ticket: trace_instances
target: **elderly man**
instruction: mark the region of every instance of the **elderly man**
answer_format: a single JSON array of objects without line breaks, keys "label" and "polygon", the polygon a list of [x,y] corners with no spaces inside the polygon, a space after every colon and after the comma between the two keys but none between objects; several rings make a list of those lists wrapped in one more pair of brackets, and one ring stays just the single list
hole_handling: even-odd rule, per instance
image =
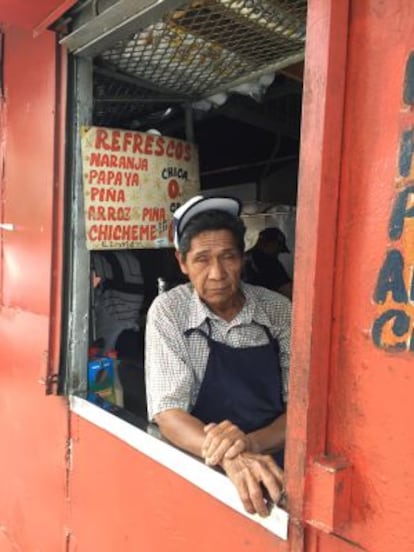
[{"label": "elderly man", "polygon": [[204,459],[208,465],[219,465],[235,484],[245,508],[250,513],[268,514],[265,493],[278,503],[283,489],[283,473],[270,454],[281,453],[284,447],[286,418],[285,409],[289,356],[290,324],[290,301],[280,294],[241,282],[245,228],[239,216],[241,206],[237,199],[197,196],[179,208],[174,215],[176,256],[182,272],[188,276],[190,283],[179,286],[159,296],[153,303],[148,313],[146,336],[146,375],[149,418],[157,423],[163,436],[177,446]]}]

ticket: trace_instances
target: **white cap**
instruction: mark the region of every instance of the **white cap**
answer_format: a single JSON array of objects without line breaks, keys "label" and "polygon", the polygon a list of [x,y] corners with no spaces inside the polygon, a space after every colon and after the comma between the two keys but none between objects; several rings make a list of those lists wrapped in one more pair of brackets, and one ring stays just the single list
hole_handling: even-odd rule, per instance
[{"label": "white cap", "polygon": [[196,215],[202,212],[213,210],[217,210],[226,212],[234,216],[239,216],[241,212],[241,203],[238,199],[230,197],[206,197],[199,195],[190,199],[176,210],[173,215],[174,227],[174,244],[177,250],[179,247],[179,241],[184,230],[189,221]]},{"label": "white cap", "polygon": [[145,133],[148,134],[159,136],[161,136],[161,132],[157,129],[152,128],[147,130],[146,129]]}]

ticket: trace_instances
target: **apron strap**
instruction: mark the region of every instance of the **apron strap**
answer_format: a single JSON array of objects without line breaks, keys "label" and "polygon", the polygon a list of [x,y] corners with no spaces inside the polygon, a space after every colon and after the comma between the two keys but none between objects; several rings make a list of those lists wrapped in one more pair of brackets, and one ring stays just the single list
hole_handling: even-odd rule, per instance
[{"label": "apron strap", "polygon": [[[269,340],[269,342],[272,346],[275,352],[275,353],[279,359],[279,366],[281,382],[282,386],[282,371],[280,367],[280,356],[279,358],[280,349],[278,340],[272,335],[268,327],[264,325],[257,323],[257,324],[263,328]],[[284,408],[283,409],[284,413],[286,411],[286,407],[283,399],[283,395],[282,388],[280,394],[281,399],[281,403]]]},{"label": "apron strap", "polygon": [[210,319],[207,316],[206,321],[208,328],[208,333],[198,327],[196,328],[190,328],[184,331],[184,335],[185,337],[189,337],[192,333],[197,332],[207,339],[210,345],[212,331]]},{"label": "apron strap", "polygon": [[275,351],[275,352],[278,356],[280,351],[279,344],[277,338],[273,337],[268,327],[267,326],[254,321],[253,322],[262,328],[266,334],[268,338],[269,342],[273,347]]},{"label": "apron strap", "polygon": [[[184,336],[186,337],[190,336],[193,332],[197,332],[203,336],[208,342],[209,347],[212,340],[212,335],[211,320],[207,316],[206,322],[208,329],[208,333],[198,327],[189,329],[184,331]],[[273,346],[276,355],[279,355],[280,350],[279,345],[277,338],[273,337],[268,327],[253,320],[253,323],[259,326],[263,329],[266,334],[270,344]]]}]

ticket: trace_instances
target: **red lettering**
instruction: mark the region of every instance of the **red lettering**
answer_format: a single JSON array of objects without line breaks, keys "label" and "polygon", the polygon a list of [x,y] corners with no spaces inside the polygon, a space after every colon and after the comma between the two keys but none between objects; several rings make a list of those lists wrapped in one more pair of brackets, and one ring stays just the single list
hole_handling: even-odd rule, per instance
[{"label": "red lettering", "polygon": [[168,195],[170,199],[176,199],[180,192],[179,184],[175,179],[171,179],[168,184]]},{"label": "red lettering", "polygon": [[146,136],[145,145],[145,154],[150,155],[152,155],[153,151],[152,146],[153,148],[154,136],[152,135],[148,135]]},{"label": "red lettering", "polygon": [[138,153],[136,152],[143,153],[142,148],[143,137],[141,134],[137,133],[134,134],[133,149],[133,153]]},{"label": "red lettering", "polygon": [[119,139],[120,141],[120,131],[116,130],[112,131],[112,151],[120,151],[121,147],[120,146]]},{"label": "red lettering", "polygon": [[175,156],[177,160],[181,160],[183,156],[183,146],[182,142],[177,142]]},{"label": "red lettering", "polygon": [[133,135],[132,134],[131,132],[125,132],[123,136],[123,151],[126,152],[131,144]]},{"label": "red lettering", "polygon": [[137,173],[124,173],[125,178],[127,187],[134,186],[138,186],[139,182],[139,174]]},{"label": "red lettering", "polygon": [[89,179],[88,181],[90,185],[94,179],[98,176],[98,171],[96,170],[91,170],[89,173]]},{"label": "red lettering", "polygon": [[147,226],[141,226],[141,230],[140,234],[141,236],[141,240],[148,240],[148,236],[149,234],[148,229],[149,231],[149,225],[145,225]]},{"label": "red lettering", "polygon": [[132,230],[132,233],[130,238],[128,239],[136,241],[139,239],[138,236],[138,228],[140,228],[136,225],[133,226],[129,228],[133,229]]},{"label": "red lettering", "polygon": [[152,222],[153,221],[162,221],[166,219],[165,209],[163,208],[156,208],[158,207],[152,208],[146,207],[143,209],[142,216],[142,220],[144,221],[148,220]]},{"label": "red lettering", "polygon": [[174,152],[175,144],[173,140],[171,140],[168,144],[166,150],[166,154],[168,157],[172,157],[174,156]]},{"label": "red lettering", "polygon": [[125,191],[121,189],[108,189],[95,187],[91,187],[90,192],[91,197],[91,201],[108,202],[112,202],[121,203],[125,202]]},{"label": "red lettering", "polygon": [[100,162],[101,154],[97,153],[91,153],[90,158],[90,165],[93,166],[99,166],[100,164]]},{"label": "red lettering", "polygon": [[113,239],[118,240],[121,238],[122,231],[122,227],[118,225],[118,226],[113,227]]},{"label": "red lettering", "polygon": [[115,225],[107,224],[93,224],[88,231],[88,237],[90,241],[103,241],[107,240],[122,241],[154,241],[157,236],[156,224],[146,225],[125,225],[119,224]]},{"label": "red lettering", "polygon": [[92,225],[88,232],[88,237],[90,241],[96,241],[97,237],[96,236],[97,227],[96,225]]},{"label": "red lettering", "polygon": [[99,194],[100,189],[95,187],[92,187],[90,192],[91,194],[91,201],[95,201]]},{"label": "red lettering", "polygon": [[97,206],[91,205],[88,209],[88,220],[107,221],[127,221],[131,219],[130,214],[131,209],[128,207],[118,207],[116,208],[112,206],[105,208],[105,206]]},{"label": "red lettering", "polygon": [[169,224],[168,231],[168,238],[169,242],[173,242],[174,238],[174,227],[172,219]]},{"label": "red lettering", "polygon": [[95,143],[95,149],[100,149],[102,148],[106,150],[110,150],[111,149],[111,145],[107,142],[108,137],[108,133],[105,129],[99,128],[98,128],[96,132]]},{"label": "red lettering", "polygon": [[162,156],[164,153],[164,138],[162,137],[157,137],[156,142],[156,148],[154,152],[154,155],[158,156]]}]

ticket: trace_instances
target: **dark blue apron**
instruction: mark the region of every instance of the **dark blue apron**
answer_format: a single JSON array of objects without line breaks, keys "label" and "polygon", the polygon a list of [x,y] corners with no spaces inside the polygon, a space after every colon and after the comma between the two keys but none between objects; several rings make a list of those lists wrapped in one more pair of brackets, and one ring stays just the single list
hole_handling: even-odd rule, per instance
[{"label": "dark blue apron", "polygon": [[[211,322],[207,319],[209,329],[208,334],[198,328],[190,331],[199,331],[207,340],[209,348],[209,354],[205,374],[201,384],[197,399],[191,413],[206,424],[212,422],[219,423],[227,419],[237,425],[243,432],[248,433],[265,427],[271,423],[285,411],[282,396],[282,384],[278,342],[271,334],[268,328],[259,324],[265,332],[270,342],[264,345],[241,348],[237,348],[215,341],[211,336]],[[276,462],[283,467],[283,450],[275,455]]]}]

